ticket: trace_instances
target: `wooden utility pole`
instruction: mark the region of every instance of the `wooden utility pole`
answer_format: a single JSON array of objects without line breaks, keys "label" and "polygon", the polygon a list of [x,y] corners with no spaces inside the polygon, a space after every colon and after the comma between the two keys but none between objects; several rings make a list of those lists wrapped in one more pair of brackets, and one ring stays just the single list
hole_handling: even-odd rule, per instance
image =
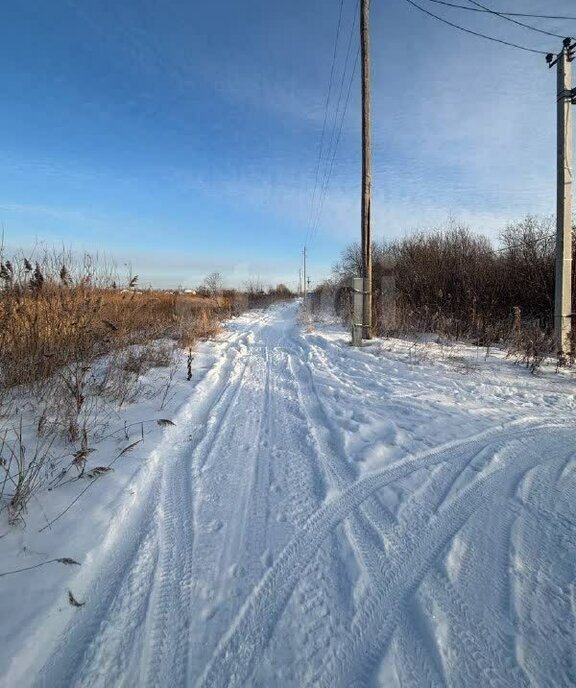
[{"label": "wooden utility pole", "polygon": [[552,55],[547,55],[547,62],[551,68],[555,63],[557,67],[557,222],[556,245],[555,294],[555,317],[554,321],[556,346],[559,355],[563,356],[571,351],[572,278],[572,183],[573,159],[572,105],[576,95],[572,85],[572,72],[571,63],[574,58],[574,46],[570,38],[565,38],[562,50],[556,58]]},{"label": "wooden utility pole", "polygon": [[305,245],[303,251],[303,293],[304,305],[306,305],[307,297],[307,279],[306,270],[307,250]]},{"label": "wooden utility pole", "polygon": [[371,129],[370,102],[370,52],[369,29],[369,16],[370,0],[361,0],[360,33],[361,44],[362,80],[362,189],[361,212],[361,243],[364,285],[363,314],[363,337],[369,340],[372,336],[372,266],[371,243]]}]

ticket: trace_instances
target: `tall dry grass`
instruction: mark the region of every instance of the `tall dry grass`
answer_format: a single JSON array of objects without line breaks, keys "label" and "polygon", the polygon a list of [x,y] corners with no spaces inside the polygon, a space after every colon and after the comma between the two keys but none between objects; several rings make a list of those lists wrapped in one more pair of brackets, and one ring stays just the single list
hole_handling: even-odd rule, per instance
[{"label": "tall dry grass", "polygon": [[230,310],[215,305],[213,301],[189,295],[137,289],[137,279],[132,277],[122,286],[107,266],[88,256],[75,262],[70,254],[46,252],[34,261],[22,254],[8,258],[0,252],[0,512],[7,510],[9,523],[22,522],[31,499],[46,484],[56,487],[69,479],[84,479],[92,474],[85,470],[90,455],[117,409],[135,401],[146,392],[141,376],[152,368],[167,368],[159,399],[163,409],[176,371],[178,347],[192,347],[199,338],[212,336]]},{"label": "tall dry grass", "polygon": [[67,365],[82,362],[87,365],[97,357],[134,344],[144,344],[167,336],[189,348],[198,338],[214,335],[219,323],[230,311],[225,302],[221,308],[209,300],[189,295],[135,289],[136,285],[120,289],[108,275],[98,274],[96,267],[84,273],[73,270],[63,262],[59,264],[51,256],[34,264],[22,256],[14,260],[3,260],[0,265],[0,384],[4,388],[33,383],[53,375]]},{"label": "tall dry grass", "polygon": [[[292,296],[286,289],[266,290],[251,284],[245,291],[225,290],[213,279],[209,293],[198,295],[139,289],[137,277],[131,276],[122,284],[107,265],[89,256],[77,261],[67,252],[45,252],[34,261],[22,254],[7,258],[0,247],[0,513],[7,509],[9,523],[22,522],[31,498],[48,483],[53,489],[74,480],[94,479],[99,476],[88,465],[94,448],[106,435],[110,420],[119,409],[148,394],[156,397],[163,410],[178,368],[178,350],[187,349],[187,379],[192,377],[193,348],[198,340],[215,336],[224,320],[249,308],[264,306],[275,300]],[[146,386],[144,374],[153,368],[166,368],[161,388]]]}]

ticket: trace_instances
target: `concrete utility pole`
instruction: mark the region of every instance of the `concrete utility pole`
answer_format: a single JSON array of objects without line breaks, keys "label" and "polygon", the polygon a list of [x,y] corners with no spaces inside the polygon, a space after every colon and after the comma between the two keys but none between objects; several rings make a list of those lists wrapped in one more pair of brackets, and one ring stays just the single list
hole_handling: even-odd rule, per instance
[{"label": "concrete utility pole", "polygon": [[550,54],[546,58],[550,67],[557,65],[557,223],[556,246],[555,295],[555,338],[558,355],[570,354],[571,346],[572,282],[572,183],[573,161],[572,106],[576,98],[576,90],[572,88],[572,70],[571,63],[574,58],[575,45],[570,38],[565,38],[562,50],[556,58]]},{"label": "concrete utility pole", "polygon": [[363,314],[363,337],[369,340],[372,336],[372,266],[371,243],[371,129],[370,102],[370,52],[369,29],[369,10],[370,0],[361,0],[360,33],[361,45],[362,79],[362,190],[361,213],[361,241],[364,285]]}]

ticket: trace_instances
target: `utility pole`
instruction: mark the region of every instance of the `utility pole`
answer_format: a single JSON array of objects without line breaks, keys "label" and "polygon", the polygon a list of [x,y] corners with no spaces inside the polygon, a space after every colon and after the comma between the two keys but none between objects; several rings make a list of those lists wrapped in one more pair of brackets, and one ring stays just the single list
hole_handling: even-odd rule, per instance
[{"label": "utility pole", "polygon": [[370,101],[370,59],[369,16],[370,0],[361,0],[360,19],[362,102],[362,188],[361,211],[361,239],[363,274],[364,281],[363,288],[363,337],[369,340],[372,336],[372,266],[371,243],[371,128]]},{"label": "utility pole", "polygon": [[550,67],[557,65],[557,214],[554,325],[556,346],[559,357],[571,352],[572,283],[572,183],[573,159],[572,104],[576,103],[576,89],[572,88],[572,62],[576,45],[569,37],[563,40],[563,48],[556,58],[551,53],[545,57]]},{"label": "utility pole", "polygon": [[299,269],[298,288],[298,295],[299,297],[302,293],[302,268],[300,265]]},{"label": "utility pole", "polygon": [[307,281],[306,270],[307,250],[305,245],[303,251],[303,296],[304,304],[306,307],[307,297]]}]

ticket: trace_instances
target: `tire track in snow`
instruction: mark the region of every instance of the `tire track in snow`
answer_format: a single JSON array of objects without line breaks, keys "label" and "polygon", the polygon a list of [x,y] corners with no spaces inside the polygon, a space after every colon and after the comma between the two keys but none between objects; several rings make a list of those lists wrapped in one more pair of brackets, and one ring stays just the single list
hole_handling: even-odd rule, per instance
[{"label": "tire track in snow", "polygon": [[250,342],[255,328],[262,327],[273,317],[268,313],[254,319],[227,340],[226,361],[217,372],[216,384],[213,390],[211,402],[205,408],[188,439],[191,454],[178,464],[166,481],[163,492],[164,504],[161,521],[163,537],[161,550],[164,554],[158,569],[147,622],[148,629],[140,675],[140,684],[154,686],[162,681],[161,677],[170,676],[174,685],[185,685],[190,669],[188,660],[189,650],[189,630],[192,622],[193,552],[195,525],[198,521],[198,504],[192,498],[192,483],[200,483],[203,472],[210,469],[210,460],[223,438],[222,429],[237,406],[239,398],[243,391],[247,372],[254,363],[254,349]]},{"label": "tire track in snow", "polygon": [[[465,688],[471,685],[482,685],[503,688],[514,686],[521,688],[529,685],[520,668],[516,665],[514,655],[510,652],[506,637],[501,631],[503,626],[509,626],[508,620],[501,618],[501,625],[496,624],[496,619],[486,620],[481,610],[475,610],[451,582],[437,571],[434,571],[423,580],[420,589],[420,595],[425,601],[428,608],[433,609],[436,617],[442,618],[447,636],[443,642],[444,669],[448,684]],[[477,513],[488,513],[488,509]]]},{"label": "tire track in snow", "polygon": [[[370,537],[371,530],[385,539],[393,519],[375,496],[368,499],[353,513],[348,517],[348,538],[367,579],[360,596],[360,606],[370,599],[370,589],[381,584],[387,566],[394,565],[394,560],[385,562],[378,551],[378,543]],[[392,530],[392,549],[394,556],[398,555],[400,543],[414,542],[413,534],[425,525],[444,495],[448,492],[450,484],[482,451],[473,453],[471,458],[465,455],[440,468],[427,485],[424,497],[417,495],[409,501],[408,508],[399,515],[400,525]],[[334,486],[341,489],[351,480],[345,470],[335,471],[334,466],[347,466],[341,442],[336,441],[341,432],[328,417],[309,367],[301,362],[301,387],[308,390],[308,394],[301,393],[303,407],[309,418],[309,424],[324,465],[328,462],[327,457],[337,458],[335,463],[330,464]],[[332,631],[330,644],[326,645],[323,659],[329,663],[335,641],[349,645],[350,638],[338,639]],[[315,684],[318,676],[310,675],[311,684]]]},{"label": "tire track in snow", "polygon": [[[318,553],[312,560],[297,586],[296,599],[300,607],[299,622],[293,631],[304,661],[299,668],[299,681],[302,686],[315,682],[320,671],[324,656],[331,651],[332,646],[341,634],[341,624],[346,622],[342,606],[339,602],[339,587],[333,572],[342,569],[336,537],[331,533]],[[355,473],[341,451],[331,442],[336,436],[330,427],[308,366],[293,354],[289,352],[290,368],[295,380],[299,402],[314,451],[316,470],[324,484],[340,489],[345,485],[354,482]],[[332,462],[328,461],[324,446],[327,442],[332,444]],[[294,351],[294,336],[290,340],[290,351]]]},{"label": "tire track in snow", "polygon": [[[284,402],[284,394],[272,400],[272,388],[274,384],[282,385],[285,371],[280,375],[275,359],[281,354],[280,337],[276,327],[268,327],[264,321],[259,329],[254,328],[250,335],[250,348],[245,352],[246,373],[237,397],[232,400],[227,418],[218,417],[219,432],[207,450],[204,470],[196,473],[195,487],[196,521],[200,537],[196,539],[193,570],[192,605],[196,618],[201,620],[191,641],[189,671],[191,676],[197,675],[205,661],[238,610],[238,606],[259,578],[270,559],[262,556],[267,536],[271,462],[275,452],[271,449],[276,437],[271,415],[276,403]],[[290,430],[292,417],[286,414],[289,409],[282,406],[283,429]],[[212,518],[218,520],[216,529],[207,528]],[[303,485],[295,485],[296,494],[301,493]]]},{"label": "tire track in snow", "polygon": [[[428,524],[433,523],[442,511],[438,511],[445,498],[434,489],[441,483],[443,473],[450,477],[449,483],[458,473],[462,476],[479,454],[475,454],[462,466],[447,464],[436,470],[435,480],[428,482],[421,502],[417,492],[400,515],[400,523],[390,543],[390,557],[382,557],[379,565],[370,564],[372,583],[367,596],[363,599],[351,633],[345,643],[349,653],[336,661],[337,668],[332,667],[325,685],[336,680],[339,674],[346,671],[349,676],[360,673],[364,681],[368,681],[385,651],[394,631],[393,620],[392,627],[386,626],[386,633],[379,627],[380,619],[394,609],[390,603],[390,595],[385,595],[383,589],[398,564],[406,555],[406,551],[417,549]],[[519,686],[518,672],[503,657],[510,653],[506,643],[499,637],[487,650],[486,639],[492,637],[492,629],[486,628],[486,632],[473,635],[468,632],[466,656],[492,656],[495,663],[501,666],[501,674],[513,676]],[[513,463],[506,471],[520,475],[527,469],[522,460],[526,452],[526,446],[518,446],[509,454],[507,463]],[[454,602],[461,598],[454,588],[453,602],[446,611],[454,620],[467,606],[462,602],[454,614]],[[438,589],[438,577],[426,585],[431,595],[442,596],[443,590]],[[490,499],[498,495],[503,488],[498,484]],[[490,510],[486,508],[478,512],[477,517],[489,514]],[[489,448],[482,448],[479,453],[490,456]],[[478,616],[476,627],[481,627],[482,612]],[[371,643],[371,652],[367,656],[366,649],[367,642]],[[460,499],[459,492],[448,503]],[[443,594],[446,604],[452,599]],[[351,651],[355,644],[357,651]],[[464,490],[472,489],[467,485]],[[345,681],[337,685],[346,685]],[[425,570],[420,579],[425,577]],[[503,441],[495,444],[501,446]]]},{"label": "tire track in snow", "polygon": [[[478,656],[491,657],[494,665],[499,657],[506,662],[507,670],[516,672],[515,685],[526,685],[526,680],[517,664],[514,650],[515,632],[512,611],[510,607],[510,564],[511,530],[515,514],[515,496],[518,485],[535,460],[532,456],[513,480],[498,487],[492,499],[494,508],[485,514],[475,514],[458,536],[446,558],[447,577],[435,576],[428,580],[423,587],[431,600],[443,600],[440,613],[451,620],[449,631],[450,638],[449,649],[451,660],[451,680],[454,685],[465,685],[471,681],[470,675],[469,648],[463,647],[461,641],[464,636],[463,619],[467,619],[475,632]],[[520,437],[509,446],[500,449],[494,461],[508,460],[507,452],[513,448],[521,463],[523,455],[530,458],[530,445]],[[552,436],[543,442],[546,453],[562,451],[563,441],[555,441]],[[498,647],[498,655],[488,650],[487,641],[492,642],[492,647]],[[492,581],[490,586],[482,585],[482,581]],[[474,680],[481,680],[478,674]],[[446,581],[441,588],[441,580]],[[446,594],[446,586],[451,592]]]},{"label": "tire track in snow", "polygon": [[[502,650],[501,619],[493,616],[497,630],[488,628],[475,603],[436,569],[454,535],[488,513],[500,485],[509,485],[512,476],[507,467],[489,475],[468,472],[463,454],[522,435],[521,425],[536,433],[528,423],[512,424],[411,456],[356,481],[356,466],[348,462],[337,419],[333,420],[321,384],[306,362],[315,363],[314,353],[296,341],[282,342],[277,311],[255,319],[225,341],[221,357],[213,366],[185,413],[194,426],[190,441],[185,441],[179,418],[174,456],[159,455],[156,475],[146,485],[148,495],[120,530],[131,546],[107,552],[99,571],[103,596],[96,610],[85,607],[69,628],[73,649],[65,648],[49,667],[50,685],[104,685],[115,677],[126,685],[188,684],[198,676],[207,653],[214,652],[198,683],[209,687],[252,684],[256,662],[282,659],[277,655],[265,656],[272,637],[277,652],[283,637],[277,626],[287,605],[303,604],[304,620],[285,614],[287,633],[300,621],[309,638],[307,659],[314,664],[313,672],[299,672],[299,678],[332,686],[347,678],[356,682],[372,676],[390,639],[394,638],[394,649],[407,659],[421,655],[425,663],[416,675],[424,682],[442,680],[442,663],[433,652],[434,635],[424,633],[417,623],[435,610],[457,628],[460,622],[469,633],[450,647],[469,661],[462,676],[481,676],[486,661],[502,667],[502,677],[520,680]],[[301,499],[292,515],[300,527],[242,603],[238,596],[215,620],[199,618],[194,578],[203,566],[244,555],[252,563],[240,592],[260,574],[255,559],[268,538],[272,455],[261,442],[274,417],[284,426],[268,433],[268,441],[287,446],[294,437],[298,462],[283,474],[286,494]],[[226,513],[242,518],[239,540],[216,530],[213,541],[203,536],[207,522],[198,497],[229,474],[230,480],[222,491],[236,501]],[[343,541],[349,541],[368,582],[349,633],[337,581]],[[386,512],[377,496],[379,490],[418,471],[436,466],[429,489],[419,487],[398,514],[398,522]],[[235,413],[255,410],[268,407],[259,425],[250,420],[251,447],[244,466],[235,461],[237,445],[249,434],[234,431]],[[509,531],[507,523],[497,534],[498,556],[494,571],[502,571]],[[328,478],[335,495],[317,509]],[[524,531],[522,541],[528,554],[539,541]],[[306,450],[306,435],[316,432],[315,455]],[[558,514],[553,522],[563,537],[570,529]],[[193,648],[207,626],[211,643]],[[371,633],[367,643],[358,633],[364,618]],[[551,575],[544,556],[537,576]],[[274,365],[263,367],[263,350],[270,352]],[[139,658],[143,650],[147,659],[138,681]],[[545,500],[536,507],[544,513],[553,507]],[[262,395],[260,380],[265,369],[267,382]],[[218,571],[210,580],[223,587]],[[247,530],[255,528],[252,550]],[[397,536],[406,534],[405,542],[395,546]],[[471,558],[463,560],[465,578]],[[478,565],[480,576],[492,569]],[[280,368],[287,360],[290,376]],[[410,528],[423,531],[410,538]],[[233,495],[234,480],[242,489]],[[408,616],[401,601],[410,602]],[[153,589],[155,566],[159,577]],[[304,601],[295,599],[304,590]],[[201,539],[205,550],[197,551]]]},{"label": "tire track in snow", "polygon": [[[145,468],[146,474],[137,475],[136,483],[139,499],[126,500],[133,503],[133,507],[123,506],[122,511],[125,517],[120,528],[111,529],[104,542],[102,552],[85,574],[80,571],[75,591],[87,602],[80,615],[72,616],[62,635],[69,642],[61,642],[57,649],[46,661],[35,683],[43,686],[76,685],[89,680],[88,673],[94,671],[94,685],[98,685],[98,677],[102,678],[98,665],[126,666],[132,652],[132,641],[136,641],[136,630],[132,617],[111,617],[110,610],[131,608],[141,619],[145,614],[157,554],[158,540],[156,516],[162,477],[161,466],[162,445],[160,445]],[[113,652],[107,642],[111,635],[118,641],[112,644]],[[95,568],[97,575],[90,575]],[[178,434],[168,431],[168,435]]]},{"label": "tire track in snow", "polygon": [[[136,667],[136,673],[141,669],[137,656],[145,647],[155,569],[158,558],[158,534],[161,521],[159,517],[163,482],[169,465],[185,460],[187,424],[195,414],[197,404],[201,406],[198,418],[199,428],[206,428],[203,422],[218,405],[228,386],[228,378],[246,333],[241,332],[229,338],[225,361],[216,361],[195,387],[194,396],[178,413],[175,419],[176,427],[166,431],[164,437],[134,480],[137,497],[128,498],[120,510],[126,514],[124,520],[115,521],[91,567],[78,573],[77,593],[87,601],[82,613],[72,616],[63,634],[74,642],[62,642],[53,654],[47,658],[36,682],[40,685],[109,685],[102,668],[108,666],[113,677],[129,666]],[[166,463],[163,459],[165,453],[173,451],[175,441],[178,448],[175,457]],[[115,614],[115,610],[129,610],[130,614]]]},{"label": "tire track in snow", "polygon": [[[470,439],[452,442],[428,452],[421,453],[398,462],[380,472],[359,480],[340,495],[327,503],[315,513],[303,527],[298,535],[289,543],[246,600],[240,612],[226,634],[222,638],[215,652],[198,682],[199,686],[238,686],[243,684],[252,670],[255,661],[262,653],[297,583],[309,562],[326,536],[358,506],[370,496],[383,487],[424,467],[450,460],[465,446],[475,445],[481,448],[488,439],[503,432],[504,427],[485,431]],[[551,427],[551,424],[531,425],[524,419],[510,424],[506,428],[513,436],[515,427],[525,426],[531,429]]]},{"label": "tire track in snow", "polygon": [[[299,582],[294,598],[299,609],[297,626],[291,629],[290,634],[293,641],[299,648],[296,652],[299,660],[294,672],[303,680],[304,675],[309,675],[318,662],[317,657],[325,652],[336,632],[334,615],[330,612],[339,605],[339,587],[335,572],[339,570],[337,559],[337,549],[335,540],[328,546],[323,546],[310,563],[305,575]],[[276,373],[279,381],[287,375],[293,389],[298,409],[300,432],[304,431],[306,439],[314,439],[310,420],[302,401],[301,385],[295,368],[294,341],[293,336],[289,336],[282,346],[274,347],[278,358]],[[306,497],[307,508],[301,515],[307,518],[319,507],[325,492],[326,477],[317,462],[310,462],[309,453],[310,444],[306,443],[306,459],[307,469],[312,471],[313,481],[316,486],[311,497]],[[297,477],[291,469],[288,474],[291,485],[289,490],[300,501],[303,486],[293,479]],[[292,453],[294,447],[289,442],[290,463],[297,452]],[[280,417],[287,421],[292,417],[285,412]],[[297,523],[306,522],[299,518]]]},{"label": "tire track in snow", "polygon": [[[444,517],[446,511],[453,508],[452,504],[457,503],[478,484],[491,479],[490,474],[486,479],[481,476],[454,496],[429,522],[428,530],[424,529],[425,513],[414,521],[406,520],[407,525],[413,523],[415,536],[410,537],[405,533],[397,539],[392,558],[383,560],[381,564],[382,576],[380,580],[374,580],[368,599],[363,601],[362,608],[344,645],[346,649],[344,656],[337,658],[335,667],[330,671],[324,685],[347,685],[346,681],[359,674],[366,683],[377,667],[378,660],[382,657],[394,630],[394,605],[400,604],[394,592],[384,593],[387,586],[393,591],[398,584],[394,578],[399,561],[404,561],[407,550],[417,551],[433,524]],[[515,663],[506,637],[494,632],[494,628],[499,629],[503,624],[484,625],[482,609],[476,614],[454,587],[452,595],[446,595],[439,585],[439,577],[432,577],[432,583],[426,583],[432,597],[441,597],[444,601],[444,610],[452,621],[465,617],[470,620],[454,638],[466,640],[466,649],[459,655],[463,658],[477,657],[479,664],[484,657],[485,663],[476,667],[480,672],[480,678],[490,678],[489,685],[523,685],[523,677]],[[492,502],[500,503],[503,494],[507,492],[510,481],[515,482],[530,466],[543,460],[540,455],[532,456],[530,462],[526,464],[526,451],[531,439],[524,437],[525,443],[513,445],[512,450],[507,457],[505,469],[498,469],[499,479],[494,489],[485,494],[483,507],[476,515],[477,519],[490,514]],[[567,440],[552,435],[544,445],[549,451],[561,450]],[[396,576],[401,580],[415,576],[416,570],[411,568],[409,572],[402,571]],[[426,576],[425,568],[415,579],[415,585]],[[451,523],[446,527],[455,535],[463,524],[454,529]],[[476,685],[479,678],[469,681],[464,681],[461,685]],[[388,614],[391,624],[381,624],[380,620]],[[497,676],[493,676],[489,663],[497,667]],[[484,632],[470,633],[471,628],[480,629],[484,628]],[[414,566],[419,567],[422,563],[416,559]],[[544,442],[541,430],[538,438]],[[492,559],[487,557],[489,567]]]},{"label": "tire track in snow", "polygon": [[[161,676],[173,676],[174,685],[184,685],[188,671],[187,661],[189,648],[188,633],[191,622],[190,611],[191,607],[190,600],[192,580],[192,559],[195,517],[192,492],[189,454],[185,454],[177,464],[165,474],[162,493],[162,507],[159,515],[162,557],[156,571],[149,612],[146,622],[146,633],[140,675],[140,684],[152,687],[159,684]],[[236,401],[247,369],[247,361],[241,357],[238,371],[238,356],[246,346],[246,333],[242,333],[232,342],[234,354],[229,358],[224,375],[220,374],[218,379],[224,382],[214,395],[212,402],[188,439],[187,446],[192,448],[192,457],[198,456],[197,474],[201,471],[208,458],[209,451],[219,431],[219,425],[214,419],[225,419]]]},{"label": "tire track in snow", "polygon": [[[480,455],[489,460],[493,456],[492,446],[480,448],[472,445],[463,449],[458,457],[431,469],[431,477],[419,488],[412,493],[407,502],[400,510],[397,517],[398,523],[389,528],[385,521],[380,524],[379,535],[385,542],[386,554],[384,555],[381,548],[367,547],[362,545],[361,533],[357,533],[355,545],[359,556],[367,572],[368,583],[358,602],[357,621],[369,600],[372,589],[380,587],[389,567],[393,565],[396,556],[401,556],[402,549],[417,544],[417,536],[427,525],[430,519],[446,499],[452,485]],[[399,622],[400,630],[395,645],[397,650],[403,658],[402,667],[397,670],[408,681],[416,681],[416,676],[421,675],[420,685],[442,685],[430,680],[430,676],[436,676],[439,672],[434,668],[438,663],[424,663],[419,666],[407,666],[408,657],[418,651],[418,655],[422,660],[423,654],[416,646],[415,631],[410,622],[407,614],[402,613]],[[413,599],[411,603],[414,609],[416,604]],[[403,646],[404,642],[409,643],[408,648]],[[438,654],[437,648],[434,654]]]},{"label": "tire track in snow", "polygon": [[[294,368],[292,347],[278,346],[273,349],[273,393],[270,400],[272,407],[271,416],[282,421],[274,427],[273,444],[276,448],[282,447],[282,462],[275,468],[282,483],[282,495],[284,507],[287,511],[292,528],[300,528],[319,507],[325,496],[325,480],[316,462],[310,460],[310,443],[309,426],[300,401],[299,388]],[[294,656],[291,683],[303,685],[304,677],[310,674],[318,664],[318,659],[337,630],[333,625],[335,620],[329,611],[339,605],[337,580],[338,572],[333,567],[336,542],[325,542],[308,566],[305,574],[297,584],[292,600],[297,623],[281,630],[285,634],[268,649],[262,663],[274,662],[275,652],[286,653],[286,639]],[[260,666],[254,675],[250,677],[250,683],[258,684]]]},{"label": "tire track in snow", "polygon": [[83,688],[105,685],[125,685],[127,675],[138,675],[143,642],[143,630],[150,598],[151,587],[150,583],[158,560],[158,544],[156,534],[151,530],[149,537],[150,542],[146,542],[139,548],[138,558],[128,572],[125,585],[126,591],[116,596],[108,614],[109,622],[101,626],[101,635],[90,647],[83,662],[83,667],[79,670],[77,685]]},{"label": "tire track in snow", "polygon": [[[340,427],[330,417],[322,401],[322,397],[309,364],[298,359],[295,373],[299,383],[301,404],[307,419],[310,434],[313,438],[320,466],[333,489],[343,490],[354,481],[356,470],[348,461],[344,447],[344,441]],[[383,526],[392,527],[395,523],[394,518],[374,493],[365,502],[348,517],[345,532],[350,545],[364,573],[364,581],[359,581],[359,585],[370,584],[370,578],[378,564],[378,559],[375,553],[381,542]],[[334,617],[343,616],[343,610],[333,606],[329,610],[327,619],[321,628],[327,639],[318,643],[322,650],[322,664],[334,651],[334,647],[338,642],[342,642],[342,632],[336,634]],[[320,673],[308,673],[306,685],[316,685]],[[332,568],[340,569],[343,563],[336,561],[331,564]],[[330,598],[330,590],[325,590],[326,599]],[[349,624],[352,619],[344,619],[344,623]],[[353,594],[351,589],[347,596],[352,598]],[[301,349],[300,343],[292,341]],[[307,623],[304,616],[303,626]],[[309,360],[313,358],[309,352]]]},{"label": "tire track in snow", "polygon": [[[480,448],[472,446],[461,452],[458,458],[434,468],[430,478],[410,496],[406,505],[401,508],[398,515],[398,525],[383,535],[387,540],[386,557],[379,557],[378,567],[370,567],[371,585],[378,587],[389,563],[393,561],[400,547],[409,543],[414,543],[416,535],[425,529],[430,520],[443,503],[447,500],[452,488],[473,465],[476,473],[482,469],[476,465],[479,459],[482,465],[491,460],[495,451],[505,442],[496,442]],[[429,623],[416,599],[414,597],[408,604],[413,613],[401,613],[394,647],[400,658],[397,664],[399,674],[407,681],[417,685],[443,685],[444,681],[438,682],[442,669],[435,640],[427,635],[427,646],[434,660],[427,660],[416,639],[418,634],[411,619],[417,612],[423,626],[427,628]],[[421,663],[411,666],[407,664],[416,653]],[[365,600],[361,600],[359,607],[361,612]]]},{"label": "tire track in snow", "polygon": [[334,534],[330,534],[312,559],[295,588],[292,600],[297,606],[298,626],[290,630],[297,648],[296,684],[302,686],[315,682],[321,670],[323,656],[329,650],[330,646],[342,633],[341,626],[342,620],[334,615],[334,608],[339,606],[338,589],[335,578],[340,569],[334,567],[335,559],[336,539]]},{"label": "tire track in snow", "polygon": [[357,468],[350,463],[343,451],[342,445],[337,443],[336,438],[340,439],[340,434],[334,422],[330,420],[322,403],[315,381],[308,365],[293,356],[291,366],[298,381],[300,404],[307,420],[310,435],[314,440],[317,447],[317,455],[320,460],[320,468],[334,487],[341,488],[354,482],[358,474]]},{"label": "tire track in snow", "polygon": [[243,515],[243,525],[241,534],[242,550],[242,558],[247,577],[256,581],[262,565],[262,560],[266,547],[266,535],[269,491],[270,487],[270,466],[271,458],[270,453],[272,438],[272,424],[271,420],[272,406],[272,372],[271,353],[267,345],[262,352],[265,362],[265,377],[261,409],[261,421],[259,425],[259,435],[255,442],[257,449],[255,458],[253,462],[250,488]]},{"label": "tire track in snow", "polygon": [[191,561],[194,531],[190,526],[192,507],[192,498],[190,484],[182,461],[175,472],[165,479],[163,489],[163,504],[160,512],[161,528],[160,546],[162,555],[157,566],[154,589],[151,599],[151,613],[147,623],[152,626],[144,648],[142,685],[157,686],[161,676],[171,675],[175,685],[183,685],[186,675],[187,633],[190,623],[187,601],[191,574]]},{"label": "tire track in snow", "polygon": [[[536,467],[521,488],[523,505],[522,518],[518,517],[516,548],[514,556],[514,598],[518,627],[516,649],[518,660],[535,686],[572,686],[576,684],[576,659],[574,653],[576,630],[573,600],[576,571],[576,522],[574,518],[574,504],[576,500],[576,479],[564,475],[564,468],[567,462],[565,457],[556,462]],[[565,556],[560,559],[555,555],[560,550]],[[562,479],[562,494],[557,488]]]},{"label": "tire track in snow", "polygon": [[328,663],[321,685],[326,687],[347,686],[354,680],[366,685],[376,669],[398,623],[401,607],[417,589],[435,560],[476,509],[490,509],[489,498],[493,489],[504,476],[507,469],[498,469],[487,477],[479,479],[466,489],[432,519],[427,529],[412,543],[396,554],[378,588],[373,588],[364,603],[361,613],[354,621],[352,628],[341,649]]},{"label": "tire track in snow", "polygon": [[[188,465],[192,470],[195,497],[194,522],[198,531],[190,581],[190,596],[188,613],[203,622],[196,626],[197,632],[193,643],[189,640],[188,672],[190,676],[197,675],[206,652],[210,652],[218,641],[221,626],[229,623],[239,603],[238,598],[245,588],[256,581],[260,573],[253,561],[254,547],[244,548],[247,512],[253,487],[252,481],[263,432],[262,402],[261,395],[267,375],[267,368],[263,355],[265,348],[258,345],[247,350],[242,360],[242,370],[222,413],[214,415],[213,432],[193,453]],[[243,421],[238,423],[235,416],[242,412]],[[227,514],[226,522],[219,519]]]},{"label": "tire track in snow", "polygon": [[411,688],[421,688],[425,686],[431,688],[437,688],[447,685],[436,643],[436,639],[429,629],[428,620],[417,599],[414,597],[405,605],[405,609],[401,612],[393,646],[396,670],[399,676],[401,686]]}]

